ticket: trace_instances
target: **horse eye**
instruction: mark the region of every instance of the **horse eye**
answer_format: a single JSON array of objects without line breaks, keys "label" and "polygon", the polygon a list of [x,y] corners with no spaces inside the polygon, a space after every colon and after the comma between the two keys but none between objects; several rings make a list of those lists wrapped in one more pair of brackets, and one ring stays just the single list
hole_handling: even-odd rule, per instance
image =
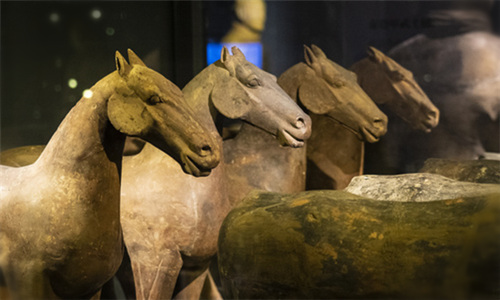
[{"label": "horse eye", "polygon": [[152,96],[148,99],[148,103],[152,105],[157,104],[162,102],[161,98],[157,95],[153,95],[155,96]]},{"label": "horse eye", "polygon": [[334,87],[336,88],[340,88],[345,86],[347,84],[342,80],[336,80],[333,84]]},{"label": "horse eye", "polygon": [[259,80],[257,78],[253,78],[255,79],[252,79],[246,83],[246,86],[252,88],[256,88],[256,87],[261,85]]},{"label": "horse eye", "polygon": [[403,74],[399,72],[395,71],[393,72],[392,73],[392,78],[397,81],[401,81],[405,78]]}]

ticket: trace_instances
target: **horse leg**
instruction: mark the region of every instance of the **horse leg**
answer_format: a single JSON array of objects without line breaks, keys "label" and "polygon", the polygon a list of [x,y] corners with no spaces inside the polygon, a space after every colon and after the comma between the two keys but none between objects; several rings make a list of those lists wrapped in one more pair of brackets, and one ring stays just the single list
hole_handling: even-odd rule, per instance
[{"label": "horse leg", "polygon": [[151,257],[147,257],[147,261],[142,261],[139,259],[134,259],[133,254],[129,252],[131,258],[133,274],[135,281],[136,298],[139,300],[152,299],[171,299],[175,286],[176,281],[183,264],[181,254],[177,251],[172,251],[168,257],[162,256],[161,258],[151,260]]},{"label": "horse leg", "polygon": [[0,299],[3,299],[7,300],[11,299],[9,292],[7,288],[5,277],[3,273],[1,266],[0,268]]},{"label": "horse leg", "polygon": [[125,247],[124,255],[120,266],[114,277],[103,286],[101,296],[105,299],[135,299],[136,295],[133,272],[130,259],[127,248]]},{"label": "horse leg", "polygon": [[89,300],[100,300],[101,298],[101,293],[102,289],[99,290],[99,291],[92,296]]},{"label": "horse leg", "polygon": [[204,285],[201,294],[201,299],[222,300],[223,300],[223,298],[219,291],[219,290],[211,274],[211,272],[208,272],[208,274],[206,277]]},{"label": "horse leg", "polygon": [[[189,300],[196,299],[200,299],[205,283],[207,276],[209,273],[208,267],[203,270],[185,270],[183,269],[179,275],[178,282],[176,288],[176,292],[174,295],[173,299],[184,299]],[[177,293],[177,288],[179,290]]]}]

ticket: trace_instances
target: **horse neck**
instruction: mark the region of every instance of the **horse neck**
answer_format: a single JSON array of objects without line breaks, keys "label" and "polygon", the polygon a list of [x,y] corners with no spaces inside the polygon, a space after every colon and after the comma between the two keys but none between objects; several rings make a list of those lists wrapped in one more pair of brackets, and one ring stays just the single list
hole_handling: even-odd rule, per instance
[{"label": "horse neck", "polygon": [[116,71],[103,79],[90,89],[93,93],[91,98],[82,98],[71,110],[64,119],[51,139],[36,164],[42,164],[44,170],[77,172],[84,176],[96,176],[91,170],[109,168],[116,170],[115,174],[119,177],[121,170],[121,159],[125,137],[112,126],[107,115],[107,101],[114,91],[114,86],[109,83],[119,81]]},{"label": "horse neck", "polygon": [[358,79],[358,83],[368,96],[377,104],[388,104],[392,103],[397,100],[394,95],[388,87],[393,84],[388,81],[387,75],[386,77],[384,72],[378,64],[373,62],[368,58],[364,58],[351,66],[350,70],[356,73]]},{"label": "horse neck", "polygon": [[252,148],[256,150],[266,148],[270,146],[279,146],[278,142],[274,136],[267,132],[259,128],[252,124],[244,122],[241,127],[235,139],[234,139],[236,143],[244,143],[248,149]]}]

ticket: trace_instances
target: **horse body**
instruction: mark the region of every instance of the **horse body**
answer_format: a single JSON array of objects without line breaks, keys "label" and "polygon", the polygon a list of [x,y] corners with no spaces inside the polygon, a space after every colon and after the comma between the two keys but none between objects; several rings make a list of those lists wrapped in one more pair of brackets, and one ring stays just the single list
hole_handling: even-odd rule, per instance
[{"label": "horse body", "polygon": [[[19,169],[2,167],[2,194],[1,198],[2,232],[2,251],[9,251],[0,255],[7,260],[2,265],[8,283],[12,280],[20,294],[14,297],[25,298],[37,297],[41,278],[32,278],[23,283],[25,277],[39,276],[48,269],[49,277],[42,280],[43,284],[51,283],[57,294],[67,297],[71,295],[84,297],[89,292],[97,292],[101,284],[111,278],[120,264],[122,253],[121,233],[118,215],[119,188],[120,156],[120,143],[124,143],[124,136],[116,132],[109,132],[107,138],[116,149],[105,149],[101,142],[101,135],[110,130],[107,126],[105,117],[106,105],[105,100],[109,93],[103,98],[81,101],[72,110],[63,122],[38,161],[34,164]],[[74,122],[81,116],[90,121],[77,127]],[[79,148],[60,145],[79,141]],[[103,257],[109,258],[104,265],[100,262]],[[92,166],[102,166],[101,170]],[[18,262],[22,262],[20,268]]]},{"label": "horse body", "polygon": [[[484,135],[488,123],[497,122],[500,108],[500,38],[488,32],[469,32],[469,33],[437,38],[430,38],[423,34],[413,37],[392,49],[389,53],[404,66],[413,72],[417,81],[441,111],[441,126],[427,136],[417,133],[401,132],[389,135],[388,139],[397,150],[396,163],[398,170],[417,170],[426,158],[433,157],[460,159],[474,159],[483,155],[485,151],[484,144],[488,143],[496,148],[489,151],[498,151],[498,128]],[[404,144],[397,142],[397,140],[409,141]],[[481,140],[485,137],[486,141]]]},{"label": "horse body", "polygon": [[[237,185],[226,178],[227,165],[222,164],[215,168],[210,176],[196,179],[184,176],[176,165],[167,157],[149,146],[145,146],[144,150],[136,156],[125,158],[122,194],[122,222],[125,242],[130,255],[136,284],[136,294],[139,299],[191,298],[199,296],[208,273],[208,268],[211,258],[216,254],[218,232],[223,220],[232,207],[226,185]],[[284,145],[300,146],[310,133],[310,120],[300,109],[277,85],[273,76],[248,63],[238,48],[233,48],[233,56],[229,55],[228,50],[224,48],[221,56],[221,60],[207,67],[184,88],[183,92],[189,104],[213,135],[217,136],[224,149],[224,154],[229,141],[222,142],[214,123],[219,114],[232,119],[241,119],[253,125],[266,134],[277,136]],[[171,185],[165,185],[166,180],[175,182]]]},{"label": "horse body", "polygon": [[[0,269],[10,294],[15,299],[82,298],[89,298],[99,291],[102,285],[112,277],[120,265],[123,253],[122,232],[120,226],[120,187],[121,157],[126,134],[137,134],[171,152],[180,161],[179,155],[191,155],[196,162],[207,168],[213,167],[216,162],[211,155],[201,158],[183,148],[185,145],[207,147],[211,141],[203,137],[203,130],[192,118],[190,112],[178,105],[180,93],[176,93],[174,86],[160,75],[144,66],[129,65],[121,55],[117,53],[117,70],[100,81],[91,89],[92,96],[81,100],[67,115],[37,161],[31,165],[18,168],[0,167]],[[192,142],[180,133],[164,128],[167,115],[181,114],[190,124],[192,137],[201,139]],[[148,89],[160,97],[171,96],[172,104],[168,107],[157,103],[153,108],[145,103],[149,98]],[[126,118],[138,111],[143,119],[150,117],[152,122],[143,124],[140,118]],[[164,135],[179,139],[175,141],[165,140]],[[135,61],[135,54],[129,52],[130,62]]]},{"label": "horse body", "polygon": [[226,166],[227,192],[229,200],[232,206],[237,205],[252,189],[261,189],[269,191],[290,192],[299,192],[305,190],[306,155],[305,148],[290,148],[280,147],[273,137],[250,125],[243,124],[241,130],[235,138],[224,142],[224,161]]}]

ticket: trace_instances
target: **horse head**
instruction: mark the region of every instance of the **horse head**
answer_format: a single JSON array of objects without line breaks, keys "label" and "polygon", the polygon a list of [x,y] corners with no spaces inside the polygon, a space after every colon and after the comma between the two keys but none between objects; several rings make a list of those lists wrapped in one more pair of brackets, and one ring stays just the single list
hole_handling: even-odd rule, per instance
[{"label": "horse head", "polygon": [[213,138],[212,134],[198,123],[194,116],[194,112],[186,105],[184,97],[180,89],[160,74],[147,67],[137,55],[128,49],[130,65],[120,53],[116,51],[116,65],[119,83],[108,101],[108,115],[111,123],[118,131],[129,136],[140,137],[168,154],[181,164],[184,172],[197,176],[205,176],[209,174],[211,169],[218,165],[220,158],[220,143]]},{"label": "horse head", "polygon": [[210,96],[211,102],[218,112],[231,119],[240,119],[276,136],[282,145],[294,147],[300,147],[304,145],[304,141],[311,135],[311,121],[309,116],[303,112],[297,104],[278,86],[276,76],[264,71],[247,61],[242,52],[236,47],[232,47],[233,56],[225,46],[221,53],[221,59],[213,64],[218,68],[222,68],[224,72],[218,72],[219,76]]},{"label": "horse head", "polygon": [[369,47],[368,52],[368,58],[365,62],[373,65],[379,71],[363,72],[357,72],[360,84],[368,94],[373,95],[372,98],[377,104],[384,104],[414,128],[427,132],[438,125],[439,119],[439,111],[429,99],[415,80],[412,73],[403,67],[380,51],[373,47]]},{"label": "horse head", "polygon": [[298,97],[301,103],[310,111],[315,114],[327,116],[342,124],[351,130],[361,139],[370,142],[375,142],[386,133],[388,121],[386,115],[382,113],[365,92],[361,88],[358,84],[356,74],[340,66],[327,58],[323,51],[318,47],[314,45],[310,48],[304,45],[305,59],[308,68],[305,76],[298,89]]}]

